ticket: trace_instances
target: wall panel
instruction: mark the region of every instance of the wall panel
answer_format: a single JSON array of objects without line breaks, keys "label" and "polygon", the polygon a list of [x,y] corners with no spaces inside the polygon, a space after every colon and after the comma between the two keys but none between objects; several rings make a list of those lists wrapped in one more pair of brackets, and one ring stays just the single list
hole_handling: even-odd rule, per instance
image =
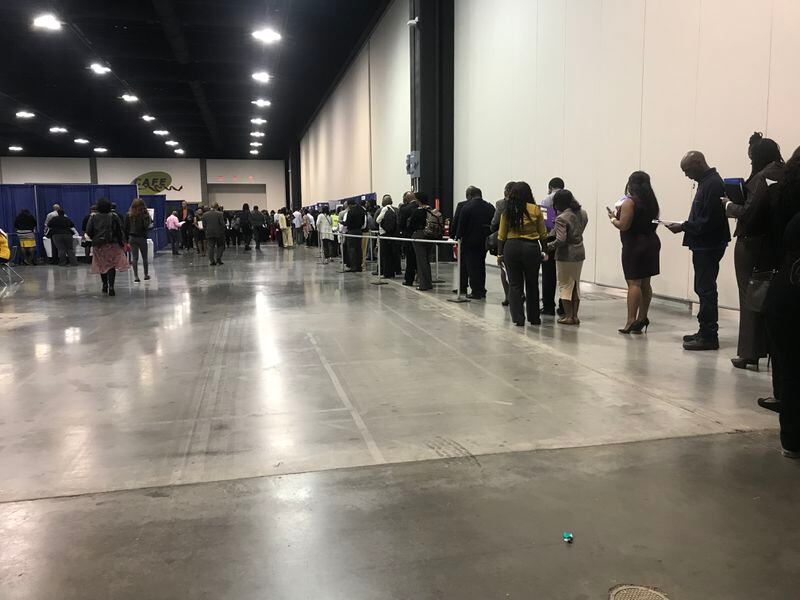
[{"label": "wall panel", "polygon": [[0,181],[7,184],[28,183],[90,183],[90,164],[88,158],[59,158],[37,157],[14,157],[0,157]]},{"label": "wall panel", "polygon": [[800,36],[797,31],[800,20],[800,3],[796,0],[775,0],[772,30],[772,43],[770,55],[770,70],[768,110],[766,130],[769,136],[775,138],[781,146],[784,158],[788,160],[792,153],[800,144],[800,118],[798,118],[798,107],[800,107],[800,79],[797,75],[800,52]]}]

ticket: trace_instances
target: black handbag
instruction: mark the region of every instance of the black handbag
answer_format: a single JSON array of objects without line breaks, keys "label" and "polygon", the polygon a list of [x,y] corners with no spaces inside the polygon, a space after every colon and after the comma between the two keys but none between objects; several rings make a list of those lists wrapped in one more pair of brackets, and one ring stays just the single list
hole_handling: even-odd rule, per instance
[{"label": "black handbag", "polygon": [[770,271],[754,271],[749,280],[745,295],[744,308],[751,311],[759,313],[763,311],[764,304],[768,294],[769,288],[775,276],[776,271],[772,270]]}]

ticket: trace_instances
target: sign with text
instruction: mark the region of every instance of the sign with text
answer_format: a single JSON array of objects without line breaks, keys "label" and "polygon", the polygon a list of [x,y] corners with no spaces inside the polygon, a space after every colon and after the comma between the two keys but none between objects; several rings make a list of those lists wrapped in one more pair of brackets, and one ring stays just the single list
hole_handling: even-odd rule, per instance
[{"label": "sign with text", "polygon": [[181,191],[184,186],[176,187],[172,186],[172,178],[170,174],[166,172],[156,171],[153,171],[142,174],[136,178],[131,182],[137,186],[138,195],[145,195],[160,194],[169,191]]}]

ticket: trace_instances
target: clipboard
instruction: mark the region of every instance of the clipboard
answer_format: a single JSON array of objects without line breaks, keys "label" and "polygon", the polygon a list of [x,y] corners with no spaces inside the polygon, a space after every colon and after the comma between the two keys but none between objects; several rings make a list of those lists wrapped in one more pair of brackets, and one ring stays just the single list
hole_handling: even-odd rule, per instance
[{"label": "clipboard", "polygon": [[735,204],[740,205],[744,205],[745,201],[745,187],[744,189],[745,181],[741,178],[727,178],[723,180],[724,182],[725,193],[728,199]]}]

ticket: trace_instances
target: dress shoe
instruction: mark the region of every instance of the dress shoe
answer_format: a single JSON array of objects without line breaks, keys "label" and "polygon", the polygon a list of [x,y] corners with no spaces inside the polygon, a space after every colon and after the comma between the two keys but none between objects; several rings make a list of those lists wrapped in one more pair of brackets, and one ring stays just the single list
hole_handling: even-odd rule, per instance
[{"label": "dress shoe", "polygon": [[433,290],[433,287],[424,287],[418,286],[415,288],[419,291],[428,291]]},{"label": "dress shoe", "polygon": [[794,459],[800,459],[800,451],[794,451],[783,449],[782,451],[782,455],[787,458]]},{"label": "dress shoe", "polygon": [[530,320],[529,323],[532,325],[541,325],[542,323],[541,319]]},{"label": "dress shoe", "polygon": [[757,399],[757,404],[763,408],[777,413],[781,413],[781,402],[773,397],[764,397]]},{"label": "dress shoe", "polygon": [[483,300],[485,299],[485,295],[480,295],[469,293],[467,295],[466,293],[466,298],[472,300]]},{"label": "dress shoe", "polygon": [[690,342],[695,340],[699,338],[701,334],[697,333],[693,334],[683,335],[683,342]]},{"label": "dress shoe", "polygon": [[731,359],[731,362],[734,367],[740,369],[746,369],[750,365],[754,365],[758,371],[758,367],[759,361],[756,359],[751,359],[736,357]]},{"label": "dress shoe", "polygon": [[214,261],[210,261],[209,264],[209,266],[216,266],[216,262]]},{"label": "dress shoe", "polygon": [[683,348],[688,351],[696,351],[719,350],[719,343],[718,339],[698,337],[690,341],[684,342]]},{"label": "dress shoe", "polygon": [[509,306],[509,301],[506,299],[501,302],[501,305],[505,307]]},{"label": "dress shoe", "polygon": [[555,309],[547,308],[543,308],[540,310],[540,314],[550,316],[555,316],[556,312],[555,313]]}]

